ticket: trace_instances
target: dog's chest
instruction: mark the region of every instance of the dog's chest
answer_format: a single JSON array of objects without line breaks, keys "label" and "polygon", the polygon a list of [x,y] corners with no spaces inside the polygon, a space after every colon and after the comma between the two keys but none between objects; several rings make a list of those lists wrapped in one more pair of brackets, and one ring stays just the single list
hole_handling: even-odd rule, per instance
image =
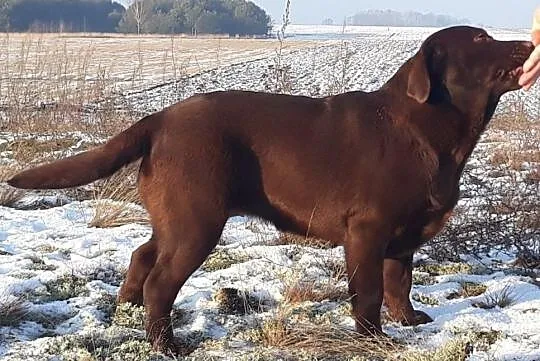
[{"label": "dog's chest", "polygon": [[436,236],[444,227],[451,215],[453,207],[445,212],[439,212],[435,213],[426,211],[425,213],[417,216],[407,224],[397,228],[395,234],[396,237],[391,241],[387,249],[387,256],[400,257],[410,254],[413,252],[425,243]]},{"label": "dog's chest", "polygon": [[457,203],[459,196],[459,186],[460,172],[454,164],[441,168],[437,175],[433,178],[427,201],[428,206],[420,212],[423,215],[418,219],[424,220],[420,225],[420,239],[424,242],[429,240],[436,236],[442,229],[449,218],[453,209]]},{"label": "dog's chest", "polygon": [[422,245],[436,236],[444,227],[450,217],[459,197],[459,183],[456,175],[452,182],[447,180],[442,180],[438,181],[426,196],[426,203],[419,209],[409,215],[408,220],[395,230],[395,239],[391,241],[388,250],[389,255],[396,256],[402,256],[413,252]]}]

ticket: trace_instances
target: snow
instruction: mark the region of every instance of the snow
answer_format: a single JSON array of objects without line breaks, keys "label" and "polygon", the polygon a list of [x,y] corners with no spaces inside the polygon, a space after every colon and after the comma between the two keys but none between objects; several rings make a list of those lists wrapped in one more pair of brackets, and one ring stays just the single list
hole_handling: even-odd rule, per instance
[{"label": "snow", "polygon": [[[281,62],[284,66],[284,84],[292,94],[320,97],[346,91],[373,91],[381,87],[398,69],[407,60],[414,55],[425,38],[438,29],[428,28],[345,27],[359,32],[344,38],[339,33],[330,33],[325,36],[315,33],[315,39],[321,38],[326,40],[317,42],[314,46],[284,53]],[[280,91],[275,84],[275,66],[278,61],[277,56],[269,56],[265,58],[253,60],[223,68],[211,70],[159,86],[154,86],[144,91],[125,92],[122,101],[143,114],[154,112],[197,93],[234,89],[260,91]],[[517,107],[524,103],[527,112],[534,116],[540,115],[540,106],[537,100],[540,96],[538,86],[529,92],[520,91],[504,95],[499,108]],[[530,36],[526,31],[490,29],[489,33],[499,40],[528,40]],[[288,30],[293,35],[305,26],[288,26]],[[308,26],[306,31],[324,30],[329,28]]]},{"label": "snow", "polygon": [[[146,225],[130,225],[109,229],[88,228],[87,222],[92,212],[92,202],[73,202],[63,206],[45,210],[23,211],[0,207],[0,227],[4,235],[0,248],[0,294],[16,296],[36,292],[46,283],[68,274],[91,271],[107,265],[127,266],[131,252],[149,238],[151,230]],[[426,345],[439,345],[456,333],[474,330],[498,330],[505,336],[490,347],[489,354],[499,360],[538,360],[540,356],[538,345],[540,332],[540,288],[532,283],[530,278],[497,272],[484,275],[452,274],[438,277],[435,284],[425,286],[415,285],[412,292],[427,295],[438,300],[440,305],[429,306],[413,301],[414,307],[428,313],[436,321],[414,328],[415,337],[423,339]],[[249,254],[249,260],[219,271],[207,272],[200,269],[193,274],[177,297],[175,304],[178,308],[194,311],[193,320],[186,331],[202,331],[209,337],[218,339],[227,335],[227,327],[215,320],[216,309],[211,297],[218,288],[233,287],[256,294],[271,302],[281,302],[282,284],[275,274],[299,267],[304,273],[322,279],[326,273],[321,269],[321,259],[343,259],[342,248],[328,250],[307,248],[299,256],[297,246],[285,245],[268,246],[279,236],[272,226],[238,216],[228,222],[219,248]],[[90,294],[63,301],[54,301],[46,303],[31,303],[31,310],[47,317],[68,317],[51,331],[39,324],[26,322],[17,327],[0,327],[6,341],[0,350],[6,356],[11,356],[11,348],[17,344],[35,345],[46,334],[65,335],[85,332],[104,325],[94,302],[101,292],[115,294],[117,287],[95,279],[86,285]],[[497,292],[509,284],[516,302],[509,307],[484,310],[470,305],[484,296],[449,300],[445,296],[459,288],[459,282],[465,281],[485,284],[488,292]],[[29,270],[32,256],[42,259],[45,264],[56,266],[55,270],[36,272],[30,278],[21,278],[21,273]],[[384,327],[385,331],[396,337],[403,337],[403,327],[391,324]],[[480,352],[470,360],[485,360]],[[300,257],[293,261],[290,256]]]},{"label": "snow", "polygon": [[[152,231],[148,225],[131,224],[109,229],[89,228],[88,223],[94,212],[92,201],[78,202],[63,198],[65,204],[42,210],[20,210],[0,206],[0,300],[24,297],[29,312],[50,321],[26,320],[17,326],[0,326],[0,360],[39,359],[48,339],[63,335],[86,334],[109,326],[97,303],[105,295],[115,296],[119,285],[115,272],[119,274],[127,268],[132,251],[149,239]],[[415,346],[428,349],[444,343],[458,334],[477,330],[500,331],[501,337],[486,350],[474,350],[467,360],[540,360],[540,280],[506,271],[505,266],[516,260],[515,251],[509,250],[495,250],[481,260],[483,265],[494,270],[483,274],[469,274],[461,273],[437,276],[431,285],[413,285],[413,292],[435,299],[439,304],[430,306],[413,300],[414,307],[429,314],[435,322],[415,327],[405,327],[392,323],[384,324],[384,331],[396,338],[406,340]],[[243,260],[224,269],[212,271],[197,270],[182,288],[175,301],[175,308],[190,311],[190,322],[175,330],[177,335],[200,331],[207,337],[217,340],[259,316],[221,318],[213,296],[220,288],[233,287],[259,298],[269,309],[260,315],[267,318],[283,299],[283,283],[280,276],[288,272],[299,271],[310,279],[322,282],[329,277],[325,264],[343,261],[343,248],[325,249],[275,244],[279,234],[273,226],[245,217],[236,217],[229,220],[217,249],[243,255]],[[373,90],[381,86],[398,67],[415,52],[421,41],[436,29],[426,28],[311,26],[290,25],[286,34],[292,39],[308,35],[330,40],[321,42],[319,46],[286,54],[282,63],[289,65],[291,93],[318,96],[327,95],[336,90],[330,86],[341,81],[342,90]],[[148,113],[198,92],[227,89],[272,90],[269,79],[275,59],[270,57],[202,72],[177,83],[125,94],[127,102],[142,113]],[[459,290],[461,281],[487,285],[487,294],[496,293],[508,285],[515,302],[509,306],[484,309],[473,307],[473,303],[483,299],[484,295],[463,298],[447,299],[448,294]],[[84,276],[86,281],[80,294],[65,300],[47,300],[47,284],[70,275]],[[484,152],[493,150],[497,143],[480,143],[479,152],[470,162],[471,174],[481,177],[486,173],[487,166]],[[531,93],[517,92],[505,97],[502,108],[519,95],[530,114],[539,114],[538,107],[538,87]],[[465,186],[464,191],[470,196],[460,202],[461,207],[485,202],[485,194],[480,190]],[[527,39],[528,31],[491,29],[490,33],[501,39]],[[57,205],[57,196],[29,193],[21,202],[29,204],[41,199]],[[321,309],[334,310],[339,303],[325,302],[315,306]],[[415,262],[430,261],[425,253],[415,255]],[[340,323],[352,326],[352,318],[341,315]],[[344,50],[348,54],[346,63],[339,59]],[[9,139],[10,134],[0,134],[0,142]],[[504,177],[489,181],[504,185]],[[342,79],[340,73],[344,68],[346,73]],[[462,254],[461,259],[473,261]],[[345,39],[345,48],[339,39]],[[27,350],[35,351],[30,357]]]}]

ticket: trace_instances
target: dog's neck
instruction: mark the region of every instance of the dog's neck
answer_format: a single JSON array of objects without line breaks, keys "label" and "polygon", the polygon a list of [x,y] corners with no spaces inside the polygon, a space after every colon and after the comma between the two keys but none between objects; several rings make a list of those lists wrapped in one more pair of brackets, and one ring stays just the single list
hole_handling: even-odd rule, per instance
[{"label": "dog's neck", "polygon": [[455,150],[455,157],[457,162],[463,166],[473,150],[492,117],[499,102],[500,96],[492,95],[490,91],[486,90],[476,90],[472,92],[463,88],[441,86],[439,91],[446,95],[434,101],[441,101],[456,109],[456,113],[459,114],[459,121],[462,130],[458,144],[458,149]]},{"label": "dog's neck", "polygon": [[[462,88],[450,88],[441,83],[433,86],[428,101],[422,105],[407,95],[407,84],[408,78],[407,65],[402,70],[395,74],[380,90],[393,98],[392,104],[396,104],[398,108],[391,110],[392,114],[414,125],[424,136],[435,152],[441,155],[452,155],[458,167],[462,168],[467,160],[492,117],[499,100],[500,96],[495,96],[486,91],[476,91],[472,93]],[[425,117],[425,113],[431,113],[431,117]],[[438,123],[436,127],[432,126],[434,122]]]}]

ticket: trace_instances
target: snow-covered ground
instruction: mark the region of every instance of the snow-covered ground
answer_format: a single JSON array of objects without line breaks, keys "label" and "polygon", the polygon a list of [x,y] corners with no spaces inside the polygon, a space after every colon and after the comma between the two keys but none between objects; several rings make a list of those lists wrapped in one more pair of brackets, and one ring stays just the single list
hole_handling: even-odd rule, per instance
[{"label": "snow-covered ground", "polygon": [[[93,211],[91,202],[72,202],[61,207],[31,211],[0,207],[0,291],[4,302],[11,297],[23,299],[27,308],[18,325],[1,327],[0,355],[7,360],[49,359],[58,351],[50,345],[62,340],[62,335],[94,335],[110,327],[110,309],[119,285],[123,268],[127,266],[131,252],[150,237],[150,228],[142,225],[128,225],[110,229],[89,228],[88,223]],[[330,277],[326,264],[342,262],[342,248],[326,250],[292,245],[274,245],[278,235],[273,227],[245,218],[232,218],[226,227],[217,254],[228,253],[239,260],[218,270],[198,270],[188,281],[176,299],[175,308],[189,314],[189,319],[177,329],[177,333],[201,333],[205,339],[220,339],[243,329],[257,326],[255,320],[271,317],[282,300],[284,284],[280,275],[296,270],[312,281],[325,284]],[[432,277],[425,285],[415,284],[412,293],[429,301],[412,301],[415,307],[426,312],[434,319],[433,323],[416,327],[404,327],[388,322],[383,329],[392,336],[425,349],[439,346],[457,335],[473,332],[493,332],[497,339],[485,349],[473,351],[469,360],[540,360],[540,288],[532,278],[501,271],[486,271],[486,267],[495,267],[498,258],[510,265],[511,255],[501,254],[489,263],[470,263],[473,268]],[[265,312],[244,317],[222,314],[214,297],[218,290],[230,287],[238,289],[268,306]],[[484,300],[487,294],[498,294],[508,286],[514,303],[504,308],[483,309],[471,306],[476,302]],[[55,300],[54,285],[67,277],[67,281],[82,280],[81,288],[69,287],[68,299]],[[486,286],[482,295],[451,297],[453,293],[459,292],[465,282]],[[306,306],[318,312],[333,312],[344,302],[306,302]],[[338,319],[342,325],[353,327],[352,318],[338,313]],[[221,353],[225,357],[235,360],[229,350]],[[341,281],[340,287],[346,290],[346,281]],[[428,273],[416,273],[424,277]]]},{"label": "snow-covered ground", "polygon": [[[114,299],[133,250],[149,239],[151,231],[148,225],[132,224],[104,229],[87,226],[95,210],[95,201],[77,201],[63,197],[59,203],[56,192],[48,195],[29,193],[13,207],[0,207],[0,359],[11,360],[133,360],[147,359],[147,354],[130,344],[120,351],[121,337],[143,340],[140,329],[112,320]],[[246,338],[245,333],[258,328],[283,308],[286,286],[294,276],[322,285],[334,282],[336,288],[346,291],[346,280],[336,278],[328,266],[343,264],[343,252],[340,247],[332,249],[282,244],[279,233],[271,226],[249,218],[237,217],[229,221],[216,251],[209,261],[190,278],[175,300],[175,312],[181,315],[175,323],[175,334],[184,340],[197,340],[193,359],[200,360],[209,355],[228,360],[248,359],[271,360],[280,357],[248,358],[247,353],[263,346]],[[427,265],[440,266],[441,262],[433,259],[428,245],[416,258],[418,266],[412,293],[415,308],[425,311],[434,319],[434,323],[408,328],[388,321],[382,326],[389,335],[416,348],[430,350],[465,334],[486,335],[482,344],[473,344],[467,360],[499,360],[540,361],[540,276],[537,269],[524,271],[513,266],[518,254],[513,247],[494,247],[478,257],[465,253],[452,255],[459,261],[434,270]],[[340,40],[322,41],[315,46],[286,53],[280,61],[284,70],[279,85],[275,81],[276,54],[272,53],[263,58],[203,71],[179,81],[150,87],[146,90],[125,91],[119,107],[131,107],[142,113],[149,113],[195,93],[223,89],[278,90],[307,95],[321,96],[349,90],[375,90],[384,83],[434,29],[346,27],[349,37]],[[519,144],[522,140],[520,133],[488,131],[468,165],[460,208],[460,217],[471,220],[485,216],[476,212],[478,204],[510,194],[515,199],[538,197],[538,178],[529,178],[539,163],[524,163],[515,170],[489,163],[489,155],[508,144]],[[298,305],[289,321],[294,328],[300,307],[308,315],[303,317],[317,324],[325,317],[344,327],[353,327],[353,322],[346,310],[347,301],[330,299]],[[245,315],[224,310],[217,295],[223,288],[234,288],[261,306]],[[505,97],[501,108],[513,106],[518,99],[531,117],[539,118],[538,86],[532,93],[516,92]],[[288,34],[341,34],[341,27],[288,26]],[[491,30],[500,39],[527,39],[526,31]],[[478,307],[506,293],[511,301],[488,308]],[[11,318],[2,313],[2,306],[11,303],[18,305],[19,313]],[[534,230],[530,243],[540,248],[539,230]],[[90,342],[73,341],[73,336],[90,338]],[[479,189],[476,182],[487,182],[491,187]],[[36,202],[52,205],[31,210]]]},{"label": "snow-covered ground", "polygon": [[[143,113],[147,113],[159,110],[193,94],[212,91],[233,89],[263,91],[284,91],[299,95],[324,96],[346,91],[372,91],[377,89],[387,81],[407,59],[414,55],[425,38],[438,29],[425,28],[350,27],[355,28],[354,37],[337,40],[326,40],[309,47],[285,53],[281,60],[275,55],[205,72],[141,91],[132,92],[126,91],[123,102]],[[527,106],[530,114],[536,117],[540,116],[539,91],[536,87],[532,92],[514,92],[506,96],[507,104],[518,98]],[[502,40],[526,40],[531,36],[526,31],[514,30],[494,30],[489,31],[496,38]],[[306,26],[290,26],[286,29],[293,34]],[[322,27],[323,31],[337,31],[337,27]],[[276,81],[276,68],[281,69],[280,80]],[[306,31],[315,31],[320,27],[306,27]],[[340,35],[335,32],[329,34]]]}]

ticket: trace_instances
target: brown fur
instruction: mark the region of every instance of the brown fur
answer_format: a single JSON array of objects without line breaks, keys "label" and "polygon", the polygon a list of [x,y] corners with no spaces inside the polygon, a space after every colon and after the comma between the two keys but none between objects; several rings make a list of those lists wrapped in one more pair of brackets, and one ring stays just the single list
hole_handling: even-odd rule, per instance
[{"label": "brown fur", "polygon": [[354,314],[359,332],[381,332],[380,309],[384,298],[392,316],[405,324],[417,324],[430,321],[429,315],[413,310],[409,297],[411,285],[412,255],[415,249],[438,233],[448,218],[458,199],[459,179],[466,161],[491,117],[502,93],[517,89],[518,68],[533,50],[529,42],[494,42],[482,29],[458,27],[437,32],[425,41],[419,51],[379,90],[371,93],[355,92],[319,99],[305,97],[233,91],[198,95],[145,118],[101,147],[76,156],[23,172],[9,181],[12,186],[24,188],[56,188],[76,186],[107,176],[128,163],[142,157],[139,178],[140,193],[151,217],[153,237],[134,252],[126,279],[119,294],[119,300],[145,305],[147,313],[147,336],[157,349],[171,348],[172,334],[169,315],[175,298],[184,282],[201,264],[216,245],[228,216],[236,214],[250,214],[272,221],[281,229],[326,239],[345,247]]}]

